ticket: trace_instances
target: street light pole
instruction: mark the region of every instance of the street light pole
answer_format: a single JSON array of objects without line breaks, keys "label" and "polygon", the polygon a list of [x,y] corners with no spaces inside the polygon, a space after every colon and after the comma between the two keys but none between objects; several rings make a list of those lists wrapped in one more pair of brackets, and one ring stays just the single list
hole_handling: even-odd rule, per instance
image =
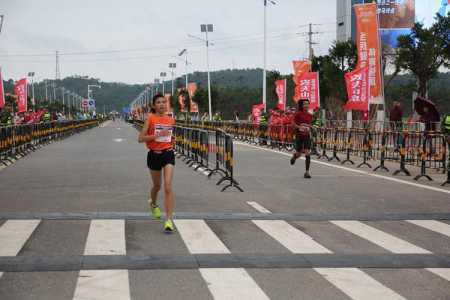
[{"label": "street light pole", "polygon": [[63,87],[61,87],[62,93],[62,103],[63,111],[63,115],[65,115],[65,100],[64,96],[65,92],[65,88]]},{"label": "street light pole", "polygon": [[30,72],[29,71],[28,76],[31,77],[31,81],[32,97],[33,111],[35,111],[36,107],[35,97],[34,86],[34,80],[35,72]]},{"label": "street light pole", "polygon": [[267,9],[268,1],[275,6],[276,2],[272,0],[264,0],[264,42],[263,61],[263,98],[264,112],[268,111],[267,110],[267,69],[267,19]]},{"label": "street light pole", "polygon": [[185,87],[187,91],[188,85],[188,62],[187,53],[187,49],[183,49],[179,54],[179,56],[185,55],[185,68],[186,72],[185,79]]},{"label": "street light pole", "polygon": [[169,67],[171,70],[172,83],[171,90],[171,94],[173,97],[174,93],[174,70],[176,67],[176,63],[169,63]]},{"label": "street light pole", "polygon": [[162,79],[162,93],[164,97],[165,91],[165,83],[164,79],[166,76],[167,75],[166,72],[162,72],[161,71],[160,76]]},{"label": "street light pole", "polygon": [[211,122],[212,118],[212,110],[211,91],[211,83],[210,76],[209,57],[209,47],[208,32],[213,32],[213,25],[211,24],[201,24],[201,32],[205,32],[206,40],[206,49],[207,67],[208,87],[208,97],[209,115],[209,119]]}]

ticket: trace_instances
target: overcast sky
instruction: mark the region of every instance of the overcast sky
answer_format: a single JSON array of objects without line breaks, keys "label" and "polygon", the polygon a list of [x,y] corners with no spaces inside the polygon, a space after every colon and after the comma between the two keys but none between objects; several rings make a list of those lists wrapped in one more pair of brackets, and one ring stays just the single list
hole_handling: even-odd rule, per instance
[{"label": "overcast sky", "polygon": [[[86,75],[106,81],[115,81],[129,83],[150,83],[163,71],[169,73],[168,62],[177,62],[177,75],[183,74],[185,70],[183,62],[177,60],[177,54],[184,48],[188,49],[188,59],[192,64],[189,71],[206,70],[206,55],[204,43],[188,37],[189,34],[205,38],[200,31],[200,23],[212,23],[215,28],[209,39],[215,44],[211,47],[210,56],[211,71],[232,68],[263,67],[263,0],[230,0],[226,1],[212,0],[133,0],[129,1],[107,0],[80,0],[76,1],[60,0],[0,0],[0,14],[4,14],[5,18],[0,38],[0,64],[5,78],[19,79],[31,71],[35,71],[37,80],[55,77],[55,51],[59,50],[61,76]],[[335,39],[336,17],[336,0],[276,0],[277,4],[268,6],[268,68],[291,73],[291,60],[308,56],[306,40],[307,23],[314,23],[313,30],[322,32],[314,37],[316,54],[324,54]]]}]

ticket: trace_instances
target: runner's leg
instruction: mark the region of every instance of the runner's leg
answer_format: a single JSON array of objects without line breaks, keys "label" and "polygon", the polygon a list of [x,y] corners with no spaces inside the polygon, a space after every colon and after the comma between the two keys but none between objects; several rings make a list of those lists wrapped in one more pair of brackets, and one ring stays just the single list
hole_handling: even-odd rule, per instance
[{"label": "runner's leg", "polygon": [[152,181],[153,184],[150,192],[151,198],[151,202],[150,204],[156,205],[157,203],[157,197],[161,187],[161,171],[158,171],[150,170]]},{"label": "runner's leg", "polygon": [[167,219],[168,219],[172,220],[173,216],[174,204],[174,196],[173,192],[172,185],[174,171],[174,167],[172,164],[168,164],[163,168],[164,172],[164,180],[165,202],[165,207],[166,215]]}]

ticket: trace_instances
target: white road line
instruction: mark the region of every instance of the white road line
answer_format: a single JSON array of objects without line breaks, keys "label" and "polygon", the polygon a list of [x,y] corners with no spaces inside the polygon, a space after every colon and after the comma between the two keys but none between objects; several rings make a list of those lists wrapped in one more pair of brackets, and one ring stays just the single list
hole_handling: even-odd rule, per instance
[{"label": "white road line", "polygon": [[400,299],[405,300],[406,299],[374,279],[372,277],[360,270],[355,268],[313,268],[315,270],[331,283],[351,298],[353,299],[376,300],[384,299],[383,300],[393,299],[400,300]]},{"label": "white road line", "polygon": [[315,241],[308,235],[299,230],[291,225],[285,221],[281,220],[253,220],[252,222],[269,235],[280,243],[289,250],[294,253],[332,253],[332,252]]},{"label": "white road line", "polygon": [[448,281],[450,281],[450,268],[429,268],[425,270],[427,270],[447,280]]},{"label": "white road line", "polygon": [[116,138],[115,140],[114,138],[114,141],[119,143],[123,141],[125,139],[120,138]]},{"label": "white road line", "polygon": [[230,253],[229,249],[228,249],[206,223],[204,220],[179,220],[174,220],[176,227],[182,238],[187,247],[192,254],[226,254]]},{"label": "white road line", "polygon": [[407,220],[405,221],[427,229],[441,234],[450,237],[450,225],[449,225],[445,223],[434,220]]},{"label": "white road line", "polygon": [[[416,187],[443,193],[450,194],[450,190],[420,184],[399,179],[387,176],[366,172],[368,171],[358,170],[354,169],[320,161],[312,159],[314,160],[311,160],[315,163],[323,165],[330,167],[336,168],[356,173],[370,176],[390,181],[404,184]],[[240,142],[233,142],[237,144],[261,150],[275,153],[290,157],[291,157],[291,154],[271,149],[267,149],[260,147]],[[300,159],[304,159],[303,157]]]},{"label": "white road line", "polygon": [[125,230],[125,220],[91,220],[90,226],[85,248],[84,255],[126,255]]},{"label": "white road line", "polygon": [[247,204],[251,206],[256,210],[261,213],[265,213],[269,214],[272,212],[262,206],[256,202],[252,201],[247,201]]},{"label": "white road line", "polygon": [[408,242],[363,223],[359,221],[329,221],[333,224],[356,235],[373,243],[391,252],[401,254],[429,254],[432,252],[429,251],[414,245]]},{"label": "white road line", "polygon": [[206,282],[209,289],[212,295],[215,300],[242,299],[265,300],[269,298],[246,271],[244,268],[223,268],[219,269],[215,268],[211,268],[207,269],[198,269]]},{"label": "white road line", "polygon": [[7,220],[0,228],[0,256],[15,256],[19,253],[22,248],[39,224],[41,220]]},{"label": "white road line", "polygon": [[81,270],[78,278],[73,300],[80,300],[93,299],[98,300],[126,300],[130,299],[128,271],[126,270]]}]

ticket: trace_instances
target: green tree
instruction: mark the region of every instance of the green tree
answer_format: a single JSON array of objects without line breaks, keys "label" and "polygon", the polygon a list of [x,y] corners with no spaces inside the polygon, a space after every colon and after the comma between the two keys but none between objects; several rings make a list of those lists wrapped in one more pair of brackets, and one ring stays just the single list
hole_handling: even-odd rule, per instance
[{"label": "green tree", "polygon": [[396,67],[400,70],[411,72],[417,78],[417,91],[419,95],[425,97],[428,91],[428,82],[437,75],[439,68],[449,65],[450,59],[449,41],[450,33],[450,28],[449,23],[450,13],[445,17],[437,16],[436,21],[430,28],[425,28],[423,24],[419,23],[415,23],[409,35],[403,35],[398,38],[398,45],[395,62]]}]

